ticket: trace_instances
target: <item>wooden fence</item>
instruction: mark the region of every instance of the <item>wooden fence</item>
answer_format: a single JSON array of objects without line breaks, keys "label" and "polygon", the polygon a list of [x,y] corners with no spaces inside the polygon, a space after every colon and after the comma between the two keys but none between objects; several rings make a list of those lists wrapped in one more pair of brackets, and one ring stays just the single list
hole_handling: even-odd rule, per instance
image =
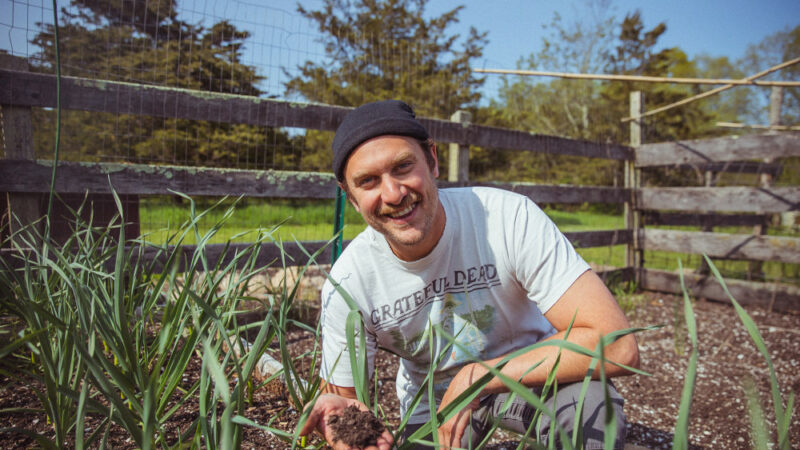
[{"label": "wooden fence", "polygon": [[[490,185],[522,193],[541,203],[610,203],[626,205],[626,229],[565,233],[578,248],[626,244],[630,250],[625,267],[604,271],[601,275],[623,280],[636,279],[644,289],[674,292],[679,289],[676,274],[644,268],[638,256],[644,248],[693,253],[707,253],[712,257],[798,262],[800,239],[748,235],[678,232],[644,228],[642,223],[723,224],[753,222],[753,216],[710,214],[729,211],[767,213],[799,210],[800,188],[638,188],[640,168],[667,165],[708,165],[769,157],[800,156],[800,139],[796,134],[629,146],[580,141],[466,123],[466,115],[458,112],[450,121],[421,118],[435,140],[450,143],[449,180],[440,182],[440,187]],[[267,127],[291,127],[334,131],[348,108],[317,104],[302,104],[258,98],[99,80],[63,77],[61,101],[62,109],[248,124]],[[221,169],[158,165],[60,162],[55,187],[57,192],[70,195],[109,195],[110,185],[136,209],[138,196],[168,194],[170,189],[190,195],[222,195],[280,198],[333,199],[336,192],[335,178],[329,173]],[[23,222],[41,216],[40,197],[49,190],[52,162],[33,160],[30,108],[56,106],[55,76],[28,72],[23,59],[0,57],[0,103],[3,109],[6,159],[0,160],[0,192],[6,193],[7,205]],[[617,160],[626,162],[626,185],[620,188],[540,185],[527,183],[473,183],[466,178],[469,146],[476,146]],[[763,303],[780,310],[800,310],[800,290],[794,286],[733,281],[729,284],[742,303]],[[714,283],[706,277],[690,277],[694,294],[713,299],[726,300]],[[285,249],[300,264],[308,257],[294,244]],[[279,250],[266,243],[261,255],[264,263],[273,259]],[[324,242],[305,242],[304,247],[311,252],[321,247]],[[206,246],[213,259],[223,244]],[[632,126],[634,144],[641,134]],[[330,254],[323,253],[319,260],[330,261]],[[670,214],[653,214],[659,210],[670,210]],[[631,109],[641,111],[640,100]]]}]

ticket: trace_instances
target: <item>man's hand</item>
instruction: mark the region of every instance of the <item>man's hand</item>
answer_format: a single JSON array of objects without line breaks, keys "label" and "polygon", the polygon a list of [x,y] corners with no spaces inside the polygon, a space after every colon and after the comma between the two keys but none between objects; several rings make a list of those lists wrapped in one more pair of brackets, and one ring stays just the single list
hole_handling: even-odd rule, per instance
[{"label": "man's hand", "polygon": [[[479,397],[476,397],[465,407],[440,426],[438,430],[439,443],[442,449],[448,450],[452,447],[461,447],[461,440],[467,427],[470,426],[471,413],[479,407]],[[440,412],[449,404],[470,387],[482,374],[478,374],[477,366],[473,364],[468,364],[461,369],[454,377],[450,383],[443,397],[438,410]]]},{"label": "man's hand", "polygon": [[[328,425],[328,421],[332,416],[342,414],[347,407],[354,404],[361,412],[370,410],[362,403],[356,400],[347,398],[333,394],[322,394],[314,404],[312,411],[311,411],[305,424],[299,433],[302,436],[308,435],[315,430],[319,431],[334,450],[356,450],[340,441],[335,441],[332,430]],[[390,450],[394,439],[388,430],[384,430],[383,434],[378,439],[377,446],[369,446],[363,450]]]}]

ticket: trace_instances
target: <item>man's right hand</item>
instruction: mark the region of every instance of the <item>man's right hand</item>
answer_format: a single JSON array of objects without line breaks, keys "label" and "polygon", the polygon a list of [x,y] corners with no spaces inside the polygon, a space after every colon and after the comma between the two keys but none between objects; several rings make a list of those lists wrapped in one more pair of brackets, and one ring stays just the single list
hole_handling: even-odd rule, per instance
[{"label": "man's right hand", "polygon": [[[322,394],[314,404],[306,422],[302,429],[300,430],[299,435],[304,436],[309,434],[315,430],[319,431],[334,450],[357,450],[339,441],[334,440],[333,431],[328,425],[328,421],[332,416],[342,414],[347,407],[354,404],[360,411],[370,411],[365,405],[357,400],[347,398],[334,394]],[[384,430],[383,434],[378,439],[377,446],[369,446],[363,450],[390,450],[394,439],[388,430]]]}]

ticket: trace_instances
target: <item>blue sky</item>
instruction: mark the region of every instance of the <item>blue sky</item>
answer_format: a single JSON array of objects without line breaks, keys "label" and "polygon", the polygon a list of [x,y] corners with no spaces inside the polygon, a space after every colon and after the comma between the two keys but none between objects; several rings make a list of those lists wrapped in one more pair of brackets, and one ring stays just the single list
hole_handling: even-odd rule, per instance
[{"label": "blue sky", "polygon": [[[800,0],[653,0],[649,1],[613,0],[611,6],[621,19],[626,13],[639,9],[647,30],[662,22],[666,23],[667,31],[659,40],[660,48],[679,46],[691,57],[704,53],[714,56],[727,56],[733,60],[743,56],[748,45],[758,43],[765,37],[778,31],[800,24]],[[565,20],[582,14],[584,2],[580,1],[530,0],[487,1],[433,0],[429,4],[431,12],[448,10],[460,4],[467,5],[460,15],[462,26],[472,25],[481,30],[488,30],[490,42],[485,51],[486,67],[512,69],[520,56],[527,55],[539,49],[543,35],[542,25],[550,24],[554,12],[558,12]]]},{"label": "blue sky", "polygon": [[[714,56],[728,56],[732,61],[743,56],[748,46],[759,42],[768,35],[800,24],[800,0],[609,0],[612,14],[621,18],[628,12],[640,9],[647,30],[663,21],[668,29],[659,41],[659,48],[678,46],[691,57],[704,53]],[[296,0],[177,0],[184,19],[194,23],[204,20],[208,23],[224,18],[230,19],[238,27],[250,30],[252,34],[243,62],[257,66],[271,85],[266,87],[267,92],[279,92],[286,78],[283,68],[295,68],[307,59],[319,58],[323,52],[314,41],[315,30],[296,11]],[[459,5],[466,5],[459,15],[460,22],[452,31],[466,34],[470,26],[489,33],[483,58],[475,66],[485,68],[513,69],[519,59],[539,50],[546,31],[542,26],[549,24],[557,11],[567,24],[586,12],[586,0],[429,0],[428,15],[438,15]],[[51,0],[0,0],[0,47],[21,56],[28,56],[36,51],[26,42],[36,34],[35,21],[52,21]],[[300,0],[307,9],[318,9],[323,0]],[[286,35],[276,37],[276,30],[282,30]],[[68,0],[59,0],[59,5],[68,5]]]}]

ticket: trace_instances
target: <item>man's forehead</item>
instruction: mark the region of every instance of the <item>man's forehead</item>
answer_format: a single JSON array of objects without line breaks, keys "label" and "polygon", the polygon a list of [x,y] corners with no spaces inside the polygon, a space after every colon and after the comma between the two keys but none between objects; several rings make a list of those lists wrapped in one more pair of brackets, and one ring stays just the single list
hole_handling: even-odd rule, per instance
[{"label": "man's forehead", "polygon": [[[410,138],[398,136],[388,136],[389,140],[382,140],[383,137],[374,138],[365,142],[355,149],[348,161],[347,171],[351,171],[356,173],[366,169],[380,158],[382,162],[388,162],[394,164],[401,161],[417,159],[422,150],[419,143]],[[355,167],[352,163],[356,163]]]}]

